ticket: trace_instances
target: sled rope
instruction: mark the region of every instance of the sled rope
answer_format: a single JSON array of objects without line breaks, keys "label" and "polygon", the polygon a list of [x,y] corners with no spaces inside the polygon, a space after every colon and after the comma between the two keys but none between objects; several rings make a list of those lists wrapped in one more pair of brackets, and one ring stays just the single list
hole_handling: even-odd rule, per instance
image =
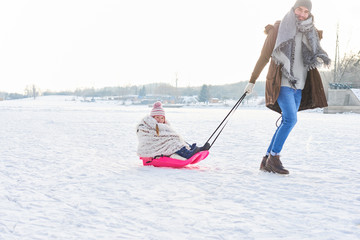
[{"label": "sled rope", "polygon": [[[227,124],[229,120],[229,116],[233,115],[233,114],[239,106],[243,100],[246,96],[247,93],[245,92],[239,99],[226,116],[219,125],[206,142],[206,143],[210,143],[209,142],[216,133],[217,132],[218,132],[214,139],[210,145],[210,149],[217,139]],[[219,133],[218,131],[219,129]]]}]

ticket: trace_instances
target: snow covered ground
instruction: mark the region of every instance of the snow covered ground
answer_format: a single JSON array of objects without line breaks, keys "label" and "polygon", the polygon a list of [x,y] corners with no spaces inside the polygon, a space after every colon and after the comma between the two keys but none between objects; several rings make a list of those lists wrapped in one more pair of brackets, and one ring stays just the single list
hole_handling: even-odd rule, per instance
[{"label": "snow covered ground", "polygon": [[[76,101],[65,101],[63,97],[42,97],[35,100],[0,101],[0,239],[34,240],[39,239],[155,239],[360,239],[360,114],[323,114],[319,111],[300,112],[298,123],[289,137],[282,153],[283,164],[290,171],[290,175],[284,176],[259,172],[259,164],[274,131],[278,114],[264,108],[254,108],[240,107],[211,150],[209,157],[195,166],[183,169],[144,167],[135,152],[137,143],[135,124],[151,110],[146,106],[120,106],[113,102],[102,102],[88,103]],[[181,108],[165,110],[174,127],[187,141],[203,144],[229,110],[229,108]]]}]

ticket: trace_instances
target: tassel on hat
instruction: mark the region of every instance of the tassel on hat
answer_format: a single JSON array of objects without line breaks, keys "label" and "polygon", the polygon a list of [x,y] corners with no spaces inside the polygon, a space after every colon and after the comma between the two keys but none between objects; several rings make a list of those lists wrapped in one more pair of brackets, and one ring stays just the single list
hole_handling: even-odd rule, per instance
[{"label": "tassel on hat", "polygon": [[307,8],[309,11],[310,12],[311,12],[312,4],[311,0],[297,0],[294,5],[294,9],[295,9],[302,6]]},{"label": "tassel on hat", "polygon": [[153,108],[151,111],[150,115],[153,117],[154,116],[165,116],[165,112],[163,108],[162,107],[162,103],[159,101],[158,101],[154,103]]}]

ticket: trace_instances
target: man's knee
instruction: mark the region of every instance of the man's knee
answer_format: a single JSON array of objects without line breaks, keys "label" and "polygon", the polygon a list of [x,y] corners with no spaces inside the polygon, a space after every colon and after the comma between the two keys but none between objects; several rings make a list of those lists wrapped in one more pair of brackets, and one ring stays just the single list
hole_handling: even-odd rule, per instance
[{"label": "man's knee", "polygon": [[297,124],[297,114],[295,113],[296,114],[292,114],[286,117],[283,117],[284,123],[284,124],[292,127],[295,126],[296,122]]}]

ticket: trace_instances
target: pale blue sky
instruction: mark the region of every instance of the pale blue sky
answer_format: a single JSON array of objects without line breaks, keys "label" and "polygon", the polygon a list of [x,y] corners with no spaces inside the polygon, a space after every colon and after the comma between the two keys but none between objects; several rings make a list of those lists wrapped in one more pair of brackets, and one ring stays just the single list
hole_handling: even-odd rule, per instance
[{"label": "pale blue sky", "polygon": [[[283,0],[272,1],[256,0],[243,2],[238,0],[90,0],[19,0],[17,1],[0,1],[0,91],[17,92],[22,93],[27,85],[35,84],[42,90],[73,90],[77,88],[134,85],[156,82],[175,84],[175,74],[178,73],[179,86],[199,86],[203,84],[215,85],[248,80],[258,57],[265,37],[263,30],[265,25],[281,19],[290,9],[295,1]],[[335,50],[336,24],[340,23],[340,51],[360,51],[359,1],[351,1],[313,0],[313,12],[317,28],[324,30],[323,47],[333,59]],[[264,73],[259,80],[264,80]]]}]

